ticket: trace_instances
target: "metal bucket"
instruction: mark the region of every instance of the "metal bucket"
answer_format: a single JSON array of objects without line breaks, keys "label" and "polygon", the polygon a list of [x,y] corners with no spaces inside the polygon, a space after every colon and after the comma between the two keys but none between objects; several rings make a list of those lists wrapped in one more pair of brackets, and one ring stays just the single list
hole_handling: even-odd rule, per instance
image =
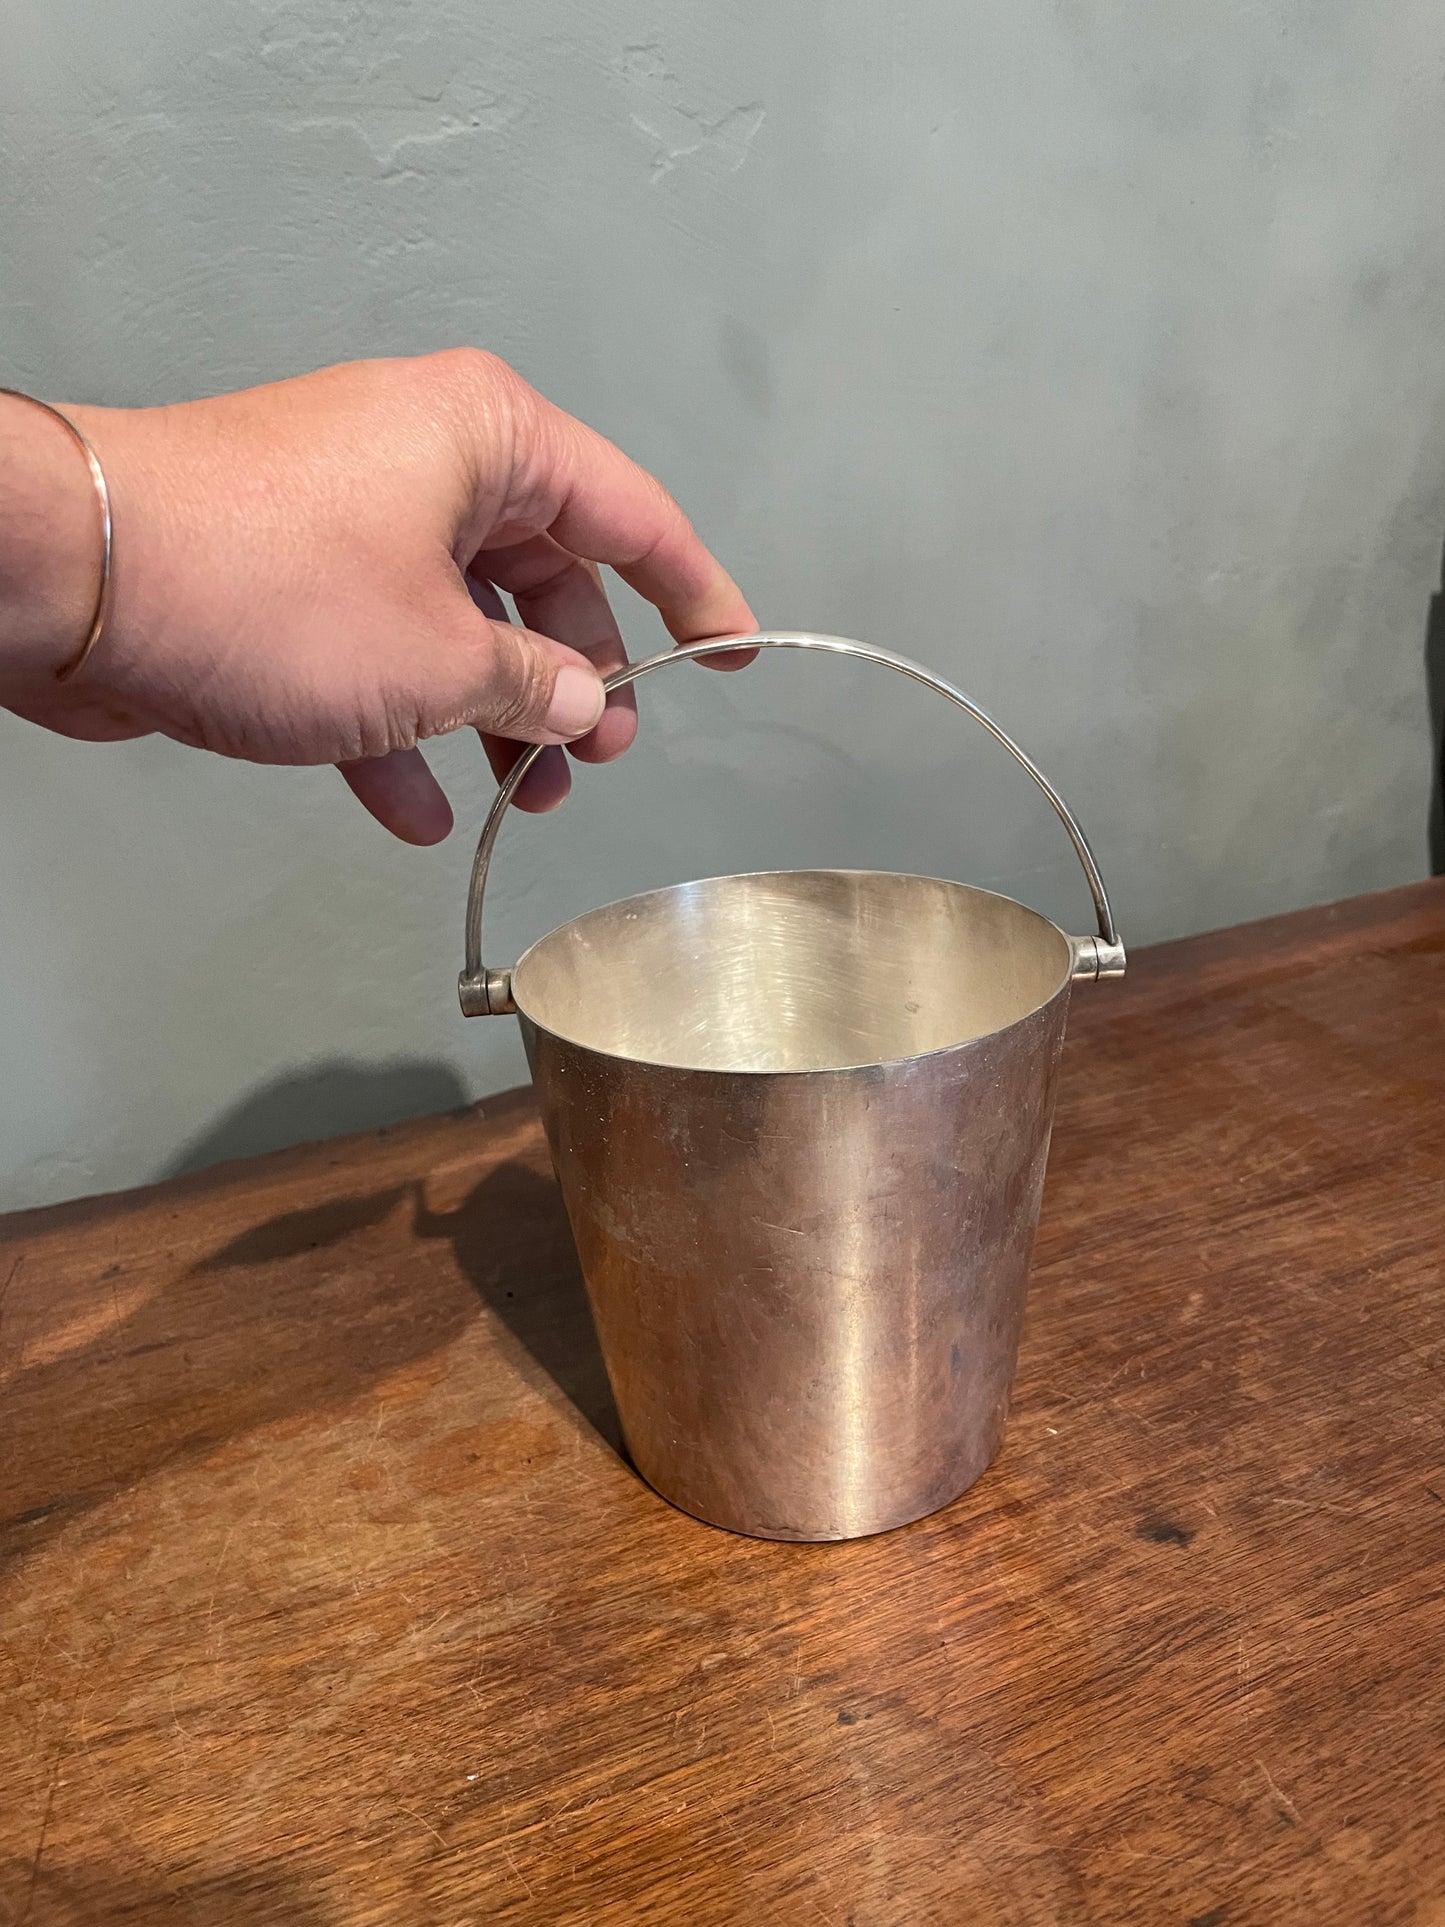
[{"label": "metal bucket", "polygon": [[[759,634],[745,646],[850,655],[900,671],[966,709],[1026,768],[1061,818],[1087,875],[1098,916],[1098,936],[1074,938],[1013,900],[949,881],[876,872],[813,871],[731,876],[660,889],[580,916],[540,940],[511,971],[482,966],[483,889],[501,820],[537,750],[522,756],[498,792],[479,845],[470,887],[461,1003],[467,1016],[516,1011],[630,1457],[649,1484],[682,1510],[735,1532],[786,1540],[838,1540],[880,1532],[945,1506],[985,1471],[999,1444],[1009,1402],[1052,1121],[1056,1077],[1072,980],[1123,974],[1124,954],[1092,852],[1064,800],[1025,754],[966,696],[913,662],[850,640],[801,634]],[[609,688],[743,642],[684,647],[619,670]]]}]

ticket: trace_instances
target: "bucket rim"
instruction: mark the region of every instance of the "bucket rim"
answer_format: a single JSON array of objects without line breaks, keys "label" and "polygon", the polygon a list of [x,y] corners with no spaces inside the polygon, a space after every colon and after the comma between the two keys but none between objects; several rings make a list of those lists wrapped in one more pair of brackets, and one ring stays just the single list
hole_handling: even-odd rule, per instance
[{"label": "bucket rim", "polygon": [[[1005,1035],[1031,1021],[1071,990],[1073,978],[1073,945],[1067,933],[1049,917],[1005,893],[952,879],[921,873],[838,866],[801,867],[723,873],[666,884],[594,906],[562,922],[527,946],[513,968],[513,998],[517,1014],[536,1030],[568,1046],[617,1063],[704,1077],[790,1078],[833,1077],[927,1063]],[[527,1009],[523,997],[517,994],[517,983],[529,958],[560,931],[611,911],[709,884],[800,876],[883,877],[937,885],[1005,903],[1055,933],[1064,947],[1061,975],[1051,992],[1005,1024],[932,1050],[847,1064],[802,1068],[765,1069],[686,1065],[601,1047],[543,1023]]]}]

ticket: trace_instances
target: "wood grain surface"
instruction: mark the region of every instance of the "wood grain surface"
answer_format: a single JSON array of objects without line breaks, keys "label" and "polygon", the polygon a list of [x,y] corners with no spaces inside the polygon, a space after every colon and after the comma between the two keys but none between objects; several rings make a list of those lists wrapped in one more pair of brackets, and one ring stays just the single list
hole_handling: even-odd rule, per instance
[{"label": "wood grain surface", "polygon": [[527,1098],[0,1223],[0,1922],[28,1927],[362,1927],[362,1923],[1148,1923],[1148,1927],[1445,1924],[1445,885],[1430,885],[1141,955],[1130,983],[1078,992],[1013,1419],[995,1468],[944,1515],[872,1542],[809,1548],[731,1538],[673,1512],[626,1468],[540,1133]]}]

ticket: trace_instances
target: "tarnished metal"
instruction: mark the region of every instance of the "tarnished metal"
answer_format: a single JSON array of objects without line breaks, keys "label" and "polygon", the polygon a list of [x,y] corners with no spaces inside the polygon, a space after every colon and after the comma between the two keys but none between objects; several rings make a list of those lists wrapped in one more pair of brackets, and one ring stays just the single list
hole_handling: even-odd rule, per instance
[{"label": "tarnished metal", "polygon": [[1109,943],[1096,936],[1070,939],[1073,950],[1073,975],[1075,979],[1093,981],[1105,978],[1119,978],[1126,974],[1126,955],[1121,942]]},{"label": "tarnished metal", "polygon": [[[948,1503],[986,1468],[1001,1438],[1015,1362],[1052,1120],[1056,1074],[1073,979],[1120,974],[1124,959],[1102,883],[1078,824],[1045,777],[967,698],[900,658],[832,638],[759,637],[755,646],[827,648],[904,669],[977,715],[1032,773],[1070,831],[1095,897],[1100,934],[1076,939],[1013,900],[953,882],[880,872],[810,871],[724,877],[662,889],[584,914],[540,940],[510,972],[481,965],[481,894],[500,816],[520,776],[503,786],[479,850],[469,911],[464,1009],[517,1012],[628,1448],[641,1474],[679,1507],[731,1530],[784,1539],[842,1539],[888,1529]],[[653,659],[612,680],[632,680],[664,662],[740,645],[736,639]]]}]

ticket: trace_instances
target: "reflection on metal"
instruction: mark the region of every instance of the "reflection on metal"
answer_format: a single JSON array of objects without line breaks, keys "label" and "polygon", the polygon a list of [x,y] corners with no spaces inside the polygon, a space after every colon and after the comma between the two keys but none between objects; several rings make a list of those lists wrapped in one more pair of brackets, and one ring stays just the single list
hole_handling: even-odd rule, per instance
[{"label": "reflection on metal", "polygon": [[969,698],[904,658],[839,638],[778,634],[697,645],[635,664],[608,679],[617,688],[665,665],[740,646],[811,649],[879,662],[935,689],[979,720],[1034,778],[1068,831],[1095,899],[1098,934],[1074,939],[1013,900],[951,882],[879,872],[808,871],[725,877],[663,889],[581,915],[535,944],[512,971],[482,964],[482,896],[501,819],[536,752],[523,756],[499,791],[478,848],[468,905],[462,1006],[469,1015],[516,1010],[630,1452],[643,1476],[682,1509],[737,1531],[788,1539],[844,1539],[902,1524],[951,1500],[986,1468],[1000,1440],[1011,1386],[1052,1120],[1055,1079],[1073,980],[1122,975],[1125,959],[1101,877],[1081,828],[1047,777]]}]

